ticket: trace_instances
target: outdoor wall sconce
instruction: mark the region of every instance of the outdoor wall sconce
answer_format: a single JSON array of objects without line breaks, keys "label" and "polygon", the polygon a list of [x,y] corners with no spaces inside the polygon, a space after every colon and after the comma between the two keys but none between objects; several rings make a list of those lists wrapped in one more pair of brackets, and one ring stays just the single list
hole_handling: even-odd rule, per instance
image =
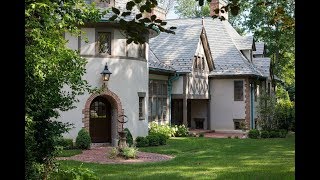
[{"label": "outdoor wall sconce", "polygon": [[107,62],[104,68],[104,70],[99,74],[102,74],[102,80],[105,81],[109,81],[110,75],[112,74],[108,69],[108,67]]}]

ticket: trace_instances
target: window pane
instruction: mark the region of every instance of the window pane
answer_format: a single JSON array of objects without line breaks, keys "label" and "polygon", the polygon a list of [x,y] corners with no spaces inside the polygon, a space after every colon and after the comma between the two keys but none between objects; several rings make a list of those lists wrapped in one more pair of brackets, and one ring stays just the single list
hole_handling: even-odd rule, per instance
[{"label": "window pane", "polygon": [[237,101],[242,101],[243,99],[243,81],[234,81],[234,100]]},{"label": "window pane", "polygon": [[98,32],[98,50],[99,54],[107,54],[111,55],[111,33],[105,32]]}]

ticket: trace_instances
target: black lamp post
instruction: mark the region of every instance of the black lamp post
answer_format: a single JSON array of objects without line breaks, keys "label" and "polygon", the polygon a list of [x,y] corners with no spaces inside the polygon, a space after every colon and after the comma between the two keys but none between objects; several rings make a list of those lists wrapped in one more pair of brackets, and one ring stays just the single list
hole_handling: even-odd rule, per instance
[{"label": "black lamp post", "polygon": [[110,77],[111,73],[112,74],[108,69],[108,67],[107,62],[104,69],[100,74],[102,74],[102,80],[104,81],[108,81]]}]

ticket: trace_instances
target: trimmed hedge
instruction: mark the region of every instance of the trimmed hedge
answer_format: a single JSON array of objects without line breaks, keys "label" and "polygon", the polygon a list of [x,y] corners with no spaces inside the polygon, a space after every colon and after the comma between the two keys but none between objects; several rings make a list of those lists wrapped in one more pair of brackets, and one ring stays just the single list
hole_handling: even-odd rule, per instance
[{"label": "trimmed hedge", "polygon": [[153,134],[146,136],[147,140],[148,138],[149,146],[156,146],[160,145],[159,140],[160,142],[160,137],[158,135]]},{"label": "trimmed hedge", "polygon": [[253,129],[249,131],[248,136],[250,138],[254,139],[258,139],[260,137],[260,133],[259,130]]},{"label": "trimmed hedge", "polygon": [[85,129],[81,129],[78,133],[78,135],[76,139],[76,147],[80,149],[89,149],[91,144],[91,139],[89,134]]},{"label": "trimmed hedge", "polygon": [[261,131],[261,138],[269,138],[269,132],[267,131]]},{"label": "trimmed hedge", "polygon": [[149,146],[149,141],[146,137],[142,137],[138,136],[135,140],[136,144],[136,147],[145,147]]},{"label": "trimmed hedge", "polygon": [[57,146],[62,146],[64,150],[65,149],[74,149],[73,139],[63,138],[59,138],[56,142]]}]

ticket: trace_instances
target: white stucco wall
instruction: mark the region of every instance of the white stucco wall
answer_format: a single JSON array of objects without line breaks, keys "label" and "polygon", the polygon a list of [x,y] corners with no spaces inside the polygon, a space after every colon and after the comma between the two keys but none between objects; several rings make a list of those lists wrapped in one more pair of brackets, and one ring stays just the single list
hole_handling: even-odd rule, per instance
[{"label": "white stucco wall", "polygon": [[[94,56],[86,57],[88,62],[86,66],[86,73],[83,78],[93,87],[101,87],[103,83],[100,74],[107,62],[109,69],[112,73],[110,80],[106,83],[109,89],[117,95],[120,99],[124,113],[128,118],[124,119],[129,121],[123,126],[129,128],[134,138],[138,136],[146,136],[148,133],[148,118],[147,114],[148,94],[148,78],[149,80],[147,62],[141,58],[139,59],[126,58],[126,39],[116,30],[112,30],[112,57],[100,57]],[[79,102],[75,103],[76,108],[65,112],[61,112],[61,116],[57,120],[65,122],[69,122],[74,124],[74,128],[64,135],[67,138],[71,138],[75,139],[79,130],[85,126],[81,119],[85,116],[82,113],[86,102],[91,94],[86,93],[85,95],[78,96]],[[90,42],[85,43],[83,37],[81,40],[81,55],[95,55],[95,28],[81,28],[86,32],[86,36]],[[145,111],[145,120],[139,120],[139,99],[138,92],[146,92],[144,111]],[[77,37],[72,37],[66,33],[66,38],[69,39],[68,47],[78,49],[78,42]],[[116,141],[112,135],[113,143]]]},{"label": "white stucco wall", "polygon": [[207,104],[208,106],[207,100],[191,100],[191,128],[195,128],[196,127],[195,125],[194,118],[204,118],[204,124],[203,129],[207,129],[207,117],[208,119],[207,112],[208,114],[207,109],[208,109]]},{"label": "white stucco wall", "polygon": [[245,88],[243,88],[243,93],[244,97],[243,101],[234,101],[234,80],[243,80],[245,85],[244,79],[211,79],[210,86],[211,99],[210,104],[210,129],[215,130],[234,130],[234,124],[233,119],[245,119]]},{"label": "white stucco wall", "polygon": [[177,80],[173,81],[172,86],[172,94],[183,94],[183,78],[181,75]]},{"label": "white stucco wall", "polygon": [[78,37],[74,36],[73,35],[72,37],[70,33],[65,33],[65,39],[68,41],[67,46],[67,47],[73,50],[78,50]]},{"label": "white stucco wall", "polygon": [[251,50],[241,50],[246,58],[247,58],[247,60],[251,62],[252,60],[252,56],[251,58],[252,54],[251,56]]}]

